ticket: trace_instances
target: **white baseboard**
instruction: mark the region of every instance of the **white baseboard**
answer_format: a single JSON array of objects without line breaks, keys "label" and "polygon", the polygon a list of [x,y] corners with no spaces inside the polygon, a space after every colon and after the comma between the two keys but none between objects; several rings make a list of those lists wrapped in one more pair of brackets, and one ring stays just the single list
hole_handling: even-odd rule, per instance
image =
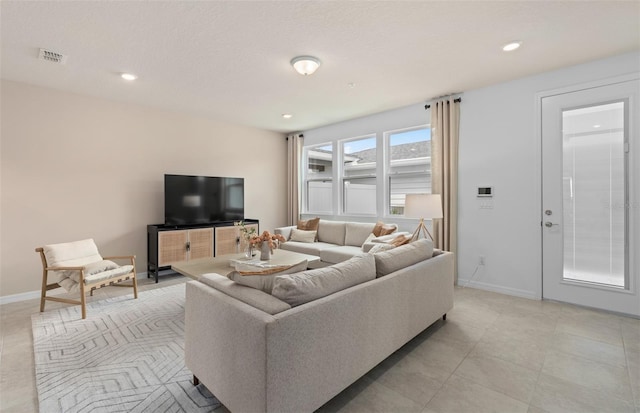
[{"label": "white baseboard", "polygon": [[513,296],[515,296],[535,300],[540,300],[536,293],[530,291],[501,286],[478,281],[469,281],[468,279],[464,279],[458,278],[458,286],[474,288]]},{"label": "white baseboard", "polygon": [[[39,299],[41,295],[41,291],[40,289],[23,293],[4,296],[0,296],[0,305],[12,303],[34,299]],[[46,293],[49,295],[58,295],[65,294],[67,290],[61,289],[56,290]],[[148,272],[142,272],[140,273],[136,273],[136,277],[139,278],[146,277]]]}]

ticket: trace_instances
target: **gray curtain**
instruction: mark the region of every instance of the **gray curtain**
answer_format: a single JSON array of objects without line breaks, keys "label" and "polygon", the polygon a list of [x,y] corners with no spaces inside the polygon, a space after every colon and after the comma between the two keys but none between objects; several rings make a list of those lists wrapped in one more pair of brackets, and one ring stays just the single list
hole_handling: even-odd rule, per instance
[{"label": "gray curtain", "polygon": [[303,138],[303,134],[292,134],[287,137],[287,225],[296,225],[299,219],[300,207],[300,182],[302,157]]},{"label": "gray curtain", "polygon": [[[456,253],[457,247],[457,199],[459,123],[459,103],[453,98],[446,99],[431,103],[431,121],[432,169],[432,193],[441,194],[443,205],[443,220],[433,220],[433,227],[435,247]],[[457,284],[457,267],[454,272],[455,276],[455,281]]]}]

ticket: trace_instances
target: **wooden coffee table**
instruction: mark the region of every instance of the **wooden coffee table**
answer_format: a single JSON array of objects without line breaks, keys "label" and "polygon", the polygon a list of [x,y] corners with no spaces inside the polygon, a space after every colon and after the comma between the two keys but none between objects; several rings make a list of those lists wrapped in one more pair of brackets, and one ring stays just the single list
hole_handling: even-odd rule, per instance
[{"label": "wooden coffee table", "polygon": [[[171,264],[171,268],[175,271],[183,275],[197,280],[202,275],[208,273],[215,273],[226,276],[229,273],[235,270],[230,260],[236,260],[249,262],[259,259],[259,255],[250,260],[245,257],[244,253],[231,254],[210,258],[192,259],[194,260],[176,262]],[[320,257],[284,250],[278,249],[271,255],[271,259],[268,261],[269,265],[294,265],[306,259],[309,262],[319,261]]]}]

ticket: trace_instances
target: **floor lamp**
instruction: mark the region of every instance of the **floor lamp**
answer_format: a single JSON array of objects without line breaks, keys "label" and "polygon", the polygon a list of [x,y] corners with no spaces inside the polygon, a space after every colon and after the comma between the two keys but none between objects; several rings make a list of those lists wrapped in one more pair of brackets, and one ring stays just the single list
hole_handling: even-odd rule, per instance
[{"label": "floor lamp", "polygon": [[436,219],[444,217],[443,216],[441,194],[407,194],[405,200],[405,205],[404,216],[408,218],[420,218],[420,222],[411,239],[412,241],[417,240],[422,232],[426,238],[427,234],[433,242],[433,238],[424,223],[424,219]]}]

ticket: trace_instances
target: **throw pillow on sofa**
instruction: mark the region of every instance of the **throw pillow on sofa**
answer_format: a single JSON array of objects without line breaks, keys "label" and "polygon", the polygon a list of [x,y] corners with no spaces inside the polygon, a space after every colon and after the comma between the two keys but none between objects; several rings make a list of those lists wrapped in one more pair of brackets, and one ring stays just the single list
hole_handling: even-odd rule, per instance
[{"label": "throw pillow on sofa", "polygon": [[397,230],[397,225],[393,224],[384,224],[383,222],[379,221],[378,221],[375,225],[372,231],[373,234],[377,237],[383,236],[386,235],[391,234]]},{"label": "throw pillow on sofa", "polygon": [[317,235],[317,231],[305,230],[301,230],[294,228],[292,228],[290,237],[289,241],[294,241],[308,243],[312,243],[316,241]]},{"label": "throw pillow on sofa", "polygon": [[320,219],[321,218],[317,217],[312,219],[306,220],[299,220],[297,224],[297,229],[301,230],[312,231],[317,231]]},{"label": "throw pillow on sofa", "polygon": [[301,272],[294,274],[280,275],[275,278],[272,292],[273,296],[293,306],[297,306],[329,295],[342,290],[376,278],[375,262],[373,254],[357,255],[346,261],[330,266]]},{"label": "throw pillow on sofa", "polygon": [[276,272],[272,272],[267,268],[264,274],[255,274],[249,275],[243,274],[244,271],[233,271],[227,275],[228,278],[238,284],[264,291],[265,293],[271,294],[275,277],[281,275],[295,273],[306,270],[308,264],[307,260],[304,260],[299,263],[282,270]]},{"label": "throw pillow on sofa", "polygon": [[433,257],[433,244],[431,240],[426,239],[422,239],[387,251],[377,253],[372,255],[375,259],[377,277],[381,277],[429,258]]}]

